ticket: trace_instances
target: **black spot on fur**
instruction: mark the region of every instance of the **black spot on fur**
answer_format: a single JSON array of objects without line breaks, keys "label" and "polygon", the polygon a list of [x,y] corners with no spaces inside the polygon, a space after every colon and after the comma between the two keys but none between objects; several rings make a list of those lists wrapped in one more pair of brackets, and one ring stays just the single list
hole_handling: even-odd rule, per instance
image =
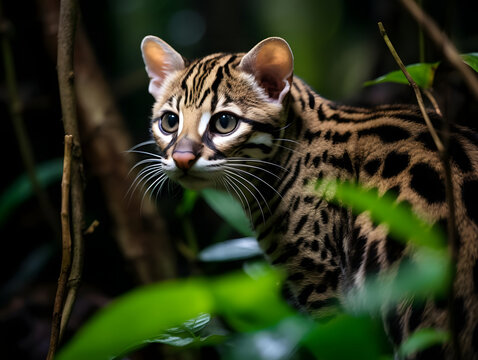
[{"label": "black spot on fur", "polygon": [[294,230],[294,235],[296,235],[300,232],[307,221],[308,219],[308,215],[306,214],[301,217]]},{"label": "black spot on fur", "polygon": [[402,328],[400,322],[400,317],[396,310],[392,310],[394,311],[390,311],[386,317],[386,325],[388,334],[393,342],[393,343],[397,345],[401,343],[402,339]]},{"label": "black spot on fur", "polygon": [[367,254],[365,268],[367,273],[376,273],[380,270],[380,266],[378,258],[378,251],[377,246],[379,245],[375,242],[371,244],[370,243],[369,249],[368,247]]},{"label": "black spot on fur", "polygon": [[323,283],[328,285],[332,290],[336,290],[336,289],[338,285],[338,275],[339,273],[337,269],[335,270],[326,272],[322,281]]},{"label": "black spot on fur", "polygon": [[319,249],[319,244],[318,240],[316,240],[314,239],[311,243],[311,250],[315,252],[317,252]]},{"label": "black spot on fur", "polygon": [[294,203],[293,208],[294,212],[295,211],[298,209],[300,202],[301,199],[300,196],[298,196]]},{"label": "black spot on fur", "polygon": [[329,162],[334,166],[345,170],[350,173],[353,173],[354,171],[353,165],[349,155],[348,152],[345,152],[342,157],[337,157],[331,156]]},{"label": "black spot on fur", "polygon": [[320,234],[320,229],[319,225],[317,221],[315,221],[314,224],[314,235],[316,236]]},{"label": "black spot on fur", "polygon": [[425,147],[426,148],[431,151],[436,151],[437,149],[435,144],[431,135],[428,131],[427,131],[420,133],[416,138],[416,140],[422,143]]},{"label": "black spot on fur", "polygon": [[409,163],[410,158],[408,154],[404,153],[399,153],[392,151],[386,156],[382,173],[382,178],[390,178],[399,175],[402,171],[406,169]]},{"label": "black spot on fur", "polygon": [[325,307],[332,306],[336,306],[340,304],[336,298],[330,298],[328,299],[322,300],[318,300],[314,301],[309,304],[309,308],[314,309],[319,309]]},{"label": "black spot on fur", "polygon": [[456,137],[452,137],[450,140],[449,149],[450,156],[454,162],[458,165],[461,171],[466,173],[472,170],[472,166],[469,157]]},{"label": "black spot on fur", "polygon": [[402,140],[410,138],[410,133],[406,130],[398,126],[388,125],[383,125],[359,131],[359,137],[363,136],[374,135],[379,136],[382,141],[388,143],[396,142]]},{"label": "black spot on fur", "polygon": [[362,261],[363,255],[365,248],[367,240],[368,239],[364,236],[358,236],[355,240],[352,253],[349,259],[350,259],[351,268],[356,271],[360,268]]},{"label": "black spot on fur", "polygon": [[330,130],[329,130],[325,133],[324,138],[326,140],[330,140],[331,138],[331,134],[332,134]]},{"label": "black spot on fur", "polygon": [[321,215],[322,222],[323,224],[327,224],[329,220],[329,215],[327,211],[326,210],[322,210],[324,211],[321,211],[320,215]]},{"label": "black spot on fur", "polygon": [[332,138],[333,145],[334,144],[344,143],[348,141],[351,135],[351,133],[347,131],[343,134],[335,133]]},{"label": "black spot on fur", "polygon": [[313,291],[314,290],[314,286],[313,284],[309,284],[302,289],[298,297],[298,300],[299,304],[304,305],[306,304],[309,297]]},{"label": "black spot on fur", "polygon": [[314,200],[315,198],[311,196],[307,196],[305,197],[304,198],[304,203],[311,204]]},{"label": "black spot on fur", "polygon": [[422,302],[423,303],[414,304],[411,310],[411,313],[409,321],[409,331],[413,332],[420,324],[422,320],[423,313],[425,308],[425,304]]},{"label": "black spot on fur", "polygon": [[380,166],[381,162],[381,160],[377,159],[375,159],[368,162],[364,165],[364,169],[367,173],[369,176],[373,176],[378,170]]},{"label": "black spot on fur", "polygon": [[322,249],[321,252],[320,256],[322,260],[325,260],[327,256],[327,252],[326,249]]},{"label": "black spot on fur", "polygon": [[299,272],[292,274],[287,277],[287,280],[290,281],[298,281],[304,279],[305,277],[304,273],[300,272]]},{"label": "black spot on fur", "polygon": [[284,263],[292,257],[294,257],[299,253],[299,249],[297,247],[293,246],[291,247],[290,247],[283,252],[281,254],[278,258],[273,261],[272,262],[273,265],[282,264]]},{"label": "black spot on fur", "polygon": [[310,152],[308,152],[305,157],[304,161],[304,165],[307,166],[311,156]]},{"label": "black spot on fur", "polygon": [[300,265],[303,268],[308,271],[313,271],[315,268],[315,264],[313,259],[309,257],[306,257],[301,260]]},{"label": "black spot on fur", "polygon": [[328,152],[329,151],[325,150],[322,155],[322,161],[325,162],[327,161],[328,156]]},{"label": "black spot on fur", "polygon": [[318,156],[314,157],[312,161],[315,168],[317,168],[320,163],[320,158],[321,157]]},{"label": "black spot on fur", "polygon": [[319,284],[315,289],[315,292],[321,294],[319,293],[323,293],[327,291],[327,285],[323,284]]},{"label": "black spot on fur", "polygon": [[385,249],[388,262],[391,264],[400,259],[405,249],[405,245],[401,242],[395,240],[387,236],[385,244]]},{"label": "black spot on fur", "polygon": [[478,181],[476,180],[465,181],[462,187],[462,199],[465,205],[466,210],[469,217],[478,225]]},{"label": "black spot on fur", "polygon": [[439,175],[437,171],[432,168],[427,164],[423,163],[418,163],[413,166],[410,170],[411,180],[410,184],[411,188],[424,198],[429,202],[433,204],[443,202],[445,201],[445,189],[444,184]]}]

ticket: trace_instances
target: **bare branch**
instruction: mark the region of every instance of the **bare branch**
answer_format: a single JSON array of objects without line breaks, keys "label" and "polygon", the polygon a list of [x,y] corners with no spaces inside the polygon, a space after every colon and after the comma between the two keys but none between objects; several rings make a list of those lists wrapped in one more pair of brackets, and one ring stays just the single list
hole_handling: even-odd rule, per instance
[{"label": "bare branch", "polygon": [[71,269],[68,284],[68,292],[67,301],[68,307],[64,308],[63,316],[63,329],[67,323],[76,294],[81,277],[83,262],[83,217],[84,211],[83,186],[83,170],[82,155],[78,125],[76,97],[75,96],[73,63],[74,55],[74,44],[77,20],[77,4],[76,0],[61,0],[58,31],[57,66],[61,105],[62,110],[65,133],[73,135],[71,179],[72,228],[73,240],[73,255]]},{"label": "bare branch", "polygon": [[61,188],[61,217],[62,239],[62,254],[61,267],[55,299],[52,321],[50,343],[47,356],[47,360],[53,359],[55,353],[60,339],[60,326],[62,319],[62,311],[66,290],[67,282],[71,264],[71,244],[70,221],[70,192],[72,148],[72,135],[65,135],[65,146],[64,153],[63,174]]}]

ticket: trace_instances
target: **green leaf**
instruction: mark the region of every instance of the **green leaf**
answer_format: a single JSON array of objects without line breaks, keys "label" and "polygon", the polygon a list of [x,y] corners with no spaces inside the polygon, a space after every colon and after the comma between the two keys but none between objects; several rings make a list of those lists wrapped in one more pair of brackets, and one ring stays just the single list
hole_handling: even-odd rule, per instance
[{"label": "green leaf", "polygon": [[245,259],[264,255],[256,239],[252,237],[248,237],[246,238],[234,239],[225,241],[208,246],[201,251],[198,256],[201,261],[206,262],[229,261]]},{"label": "green leaf", "polygon": [[[409,73],[418,86],[422,88],[427,89],[431,87],[433,83],[436,70],[440,62],[434,63],[422,63],[414,64],[406,66],[406,68]],[[398,83],[403,84],[408,84],[408,81],[405,76],[401,70],[396,70],[372,80],[365,82],[363,86],[368,86],[381,83],[390,82]]]},{"label": "green leaf", "polygon": [[434,329],[426,328],[424,329],[420,329],[416,331],[407,338],[401,345],[399,349],[399,353],[403,358],[408,357],[419,351],[426,349],[433,345],[445,343],[449,340],[449,333],[444,331]]},{"label": "green leaf", "polygon": [[342,314],[325,323],[320,323],[304,337],[302,343],[314,354],[317,359],[326,360],[338,360],[342,359],[347,360],[351,359],[360,360],[360,359],[367,360],[380,359],[383,352],[387,351],[384,342],[385,338],[383,334],[382,327],[380,323],[366,316],[357,317],[345,314]]},{"label": "green leaf", "polygon": [[201,195],[211,208],[238,232],[245,236],[254,236],[251,227],[250,222],[238,201],[228,194],[223,192],[211,189],[206,189],[201,191]]},{"label": "green leaf", "polygon": [[470,53],[461,55],[462,58],[465,63],[471,67],[474,71],[478,72],[478,53],[476,52],[474,53]]},{"label": "green leaf", "polygon": [[[194,279],[164,283],[147,286],[134,290],[120,297],[96,314],[78,331],[70,342],[57,355],[56,360],[104,360],[116,358],[159,338],[169,330],[180,327],[190,319],[196,318],[201,314],[219,314],[234,327],[240,329],[257,329],[276,324],[285,316],[289,316],[292,312],[281,298],[279,285],[281,277],[279,273],[270,269],[260,277],[253,279],[242,273],[236,273],[210,280]],[[186,325],[194,331],[194,319],[192,325]]]},{"label": "green leaf", "polygon": [[183,193],[183,197],[181,202],[178,205],[176,209],[176,215],[180,217],[184,216],[191,213],[197,201],[199,195],[198,192],[197,192],[193,190],[185,189]]},{"label": "green leaf", "polygon": [[188,320],[179,326],[170,328],[156,338],[149,340],[149,342],[157,342],[177,347],[183,347],[195,344],[203,344],[213,336],[217,337],[217,335],[207,334],[201,334],[202,330],[211,322],[211,314],[200,314],[198,317]]},{"label": "green leaf", "polygon": [[[25,173],[19,177],[4,191],[0,197],[0,227],[4,224],[13,211],[23,202],[33,194],[33,190],[29,179]],[[62,159],[58,158],[38,165],[35,169],[38,181],[42,187],[46,187],[54,182],[61,180],[62,174]]]},{"label": "green leaf", "polygon": [[100,311],[77,332],[75,336],[61,351],[55,359],[60,360],[105,360],[114,358],[127,353],[155,338],[167,329],[178,325],[203,313],[211,313],[214,308],[214,301],[206,283],[199,278],[186,281],[165,283],[143,287],[122,296]]}]

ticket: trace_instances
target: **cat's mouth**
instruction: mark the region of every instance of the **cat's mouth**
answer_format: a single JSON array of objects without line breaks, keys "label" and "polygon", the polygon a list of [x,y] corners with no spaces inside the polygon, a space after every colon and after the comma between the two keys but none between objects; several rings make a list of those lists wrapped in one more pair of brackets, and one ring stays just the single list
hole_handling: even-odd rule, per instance
[{"label": "cat's mouth", "polygon": [[176,179],[177,182],[182,186],[189,189],[194,190],[200,190],[205,188],[211,186],[211,180],[208,178],[196,175],[195,174],[185,173]]}]

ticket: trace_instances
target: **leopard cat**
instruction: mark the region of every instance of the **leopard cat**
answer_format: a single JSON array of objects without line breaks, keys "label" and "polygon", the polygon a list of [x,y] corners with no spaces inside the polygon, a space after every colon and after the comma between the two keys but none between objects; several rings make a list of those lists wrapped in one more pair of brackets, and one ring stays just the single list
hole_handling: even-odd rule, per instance
[{"label": "leopard cat", "polygon": [[[159,152],[150,169],[156,187],[161,187],[167,178],[189,189],[213,187],[225,190],[237,198],[249,215],[260,245],[270,262],[285,267],[291,295],[300,308],[311,313],[343,299],[343,295],[353,287],[360,287],[368,273],[381,272],[399,263],[411,249],[390,237],[384,227],[374,225],[366,213],[355,215],[348,209],[329,203],[305,185],[316,179],[329,178],[354,181],[378,189],[379,195],[390,191],[398,196],[397,201],[408,203],[416,213],[431,223],[446,223],[448,211],[445,193],[444,171],[434,144],[420,113],[414,106],[390,105],[368,109],[339,105],[321,97],[299,78],[293,76],[293,55],[287,41],[276,37],[265,39],[247,53],[218,53],[189,62],[162,40],[148,35],[140,45],[149,80],[149,90],[155,100],[152,112],[151,132]],[[462,359],[478,359],[478,157],[477,138],[473,132],[460,126],[453,126],[450,144],[451,166],[459,247],[454,286],[454,321],[458,331]],[[447,302],[430,299],[423,306],[399,306],[385,316],[385,328],[393,343],[399,345],[411,332],[423,327],[448,328]],[[452,346],[445,345],[431,348],[415,357],[455,359]],[[430,117],[439,121],[439,115],[430,110]]]}]

